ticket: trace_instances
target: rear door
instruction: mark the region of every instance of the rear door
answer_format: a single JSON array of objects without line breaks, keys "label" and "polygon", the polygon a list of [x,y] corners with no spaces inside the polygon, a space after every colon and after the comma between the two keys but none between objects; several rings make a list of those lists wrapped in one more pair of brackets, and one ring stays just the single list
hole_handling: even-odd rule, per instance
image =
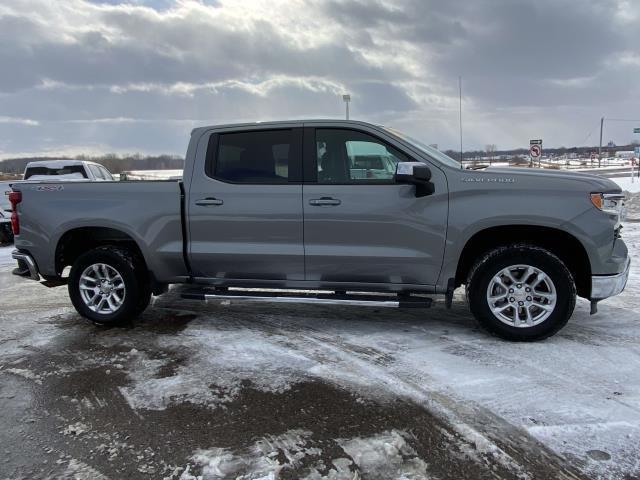
[{"label": "rear door", "polygon": [[435,285],[441,268],[445,243],[448,196],[446,179],[442,171],[430,164],[435,191],[433,195],[416,198],[414,186],[396,184],[393,179],[397,162],[416,160],[378,134],[350,128],[305,128],[305,181],[303,194],[306,279],[322,283],[342,282],[372,284],[404,284]]},{"label": "rear door", "polygon": [[196,276],[228,280],[284,281],[304,279],[304,260],[302,206],[302,128],[257,129],[212,132],[209,137],[202,140],[206,153],[204,160],[195,162],[188,199],[189,247],[191,265]]}]

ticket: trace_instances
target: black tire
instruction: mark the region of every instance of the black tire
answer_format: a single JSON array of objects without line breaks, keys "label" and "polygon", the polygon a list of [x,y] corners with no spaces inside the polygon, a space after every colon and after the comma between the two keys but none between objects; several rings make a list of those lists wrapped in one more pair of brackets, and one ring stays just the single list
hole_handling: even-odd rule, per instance
[{"label": "black tire", "polygon": [[152,294],[151,283],[147,280],[146,280],[140,284],[143,291],[139,297],[139,301],[134,312],[134,317],[138,317],[145,311],[149,304],[151,299]]},{"label": "black tire", "polygon": [[0,244],[9,244],[13,243],[14,239],[12,230],[10,224],[6,222],[5,222],[1,224],[0,225]]},{"label": "black tire", "polygon": [[[489,252],[480,259],[470,271],[466,285],[468,302],[472,313],[483,328],[489,332],[504,339],[515,341],[534,341],[541,340],[553,335],[566,325],[574,310],[576,298],[576,289],[573,277],[562,261],[552,253],[543,248],[525,244],[500,247]],[[507,267],[520,264],[532,266],[544,272],[551,280],[555,286],[556,294],[556,300],[554,308],[550,315],[539,324],[527,327],[518,327],[504,323],[492,312],[487,299],[487,291],[494,276]]]},{"label": "black tire", "polygon": [[[151,290],[148,277],[144,263],[138,255],[125,248],[113,246],[102,246],[89,251],[79,256],[72,266],[68,282],[68,289],[70,298],[77,312],[84,317],[96,323],[103,325],[117,325],[130,321],[139,315],[148,305],[151,294]],[[82,298],[80,288],[80,277],[86,268],[97,263],[106,264],[118,272],[123,280],[125,288],[124,300],[119,308],[111,313],[101,313],[91,310]]]}]

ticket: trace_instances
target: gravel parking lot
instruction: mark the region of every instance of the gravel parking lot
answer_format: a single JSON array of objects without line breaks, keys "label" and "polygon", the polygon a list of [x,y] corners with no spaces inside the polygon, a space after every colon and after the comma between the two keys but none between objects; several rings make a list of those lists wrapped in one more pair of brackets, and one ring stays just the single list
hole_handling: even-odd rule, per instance
[{"label": "gravel parking lot", "polygon": [[[589,316],[587,301],[580,301],[568,326],[553,338],[534,344],[516,344],[495,339],[478,330],[459,290],[451,312],[439,301],[429,310],[393,310],[358,307],[209,303],[180,300],[178,288],[159,298],[135,325],[105,330],[83,320],[72,309],[64,287],[50,289],[11,275],[10,247],[0,248],[0,423],[0,478],[169,478],[309,479],[536,478],[638,478],[640,472],[640,299],[638,287],[640,265],[635,261],[626,293],[601,304],[599,315]],[[623,234],[636,259],[640,248],[640,223],[628,223]]]}]

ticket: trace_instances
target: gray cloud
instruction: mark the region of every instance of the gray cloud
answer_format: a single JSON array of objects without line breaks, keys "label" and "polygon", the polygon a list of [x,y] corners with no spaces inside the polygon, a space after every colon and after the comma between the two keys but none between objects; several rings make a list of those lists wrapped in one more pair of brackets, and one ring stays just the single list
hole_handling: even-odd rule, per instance
[{"label": "gray cloud", "polygon": [[[626,0],[596,0],[581,2],[565,0],[420,0],[242,1],[142,0],[122,4],[115,0],[50,2],[46,0],[16,0],[0,7],[0,155],[83,148],[183,153],[189,129],[203,123],[309,117],[341,116],[343,109],[339,93],[350,91],[354,117],[397,126],[447,148],[457,144],[457,76],[464,76],[465,136],[469,149],[496,142],[499,147],[521,146],[531,137],[543,136],[548,145],[569,145],[583,141],[601,115],[626,118],[638,110],[640,93],[636,78],[640,72],[640,4]],[[605,136],[624,143],[632,138],[629,125],[609,124]]]}]

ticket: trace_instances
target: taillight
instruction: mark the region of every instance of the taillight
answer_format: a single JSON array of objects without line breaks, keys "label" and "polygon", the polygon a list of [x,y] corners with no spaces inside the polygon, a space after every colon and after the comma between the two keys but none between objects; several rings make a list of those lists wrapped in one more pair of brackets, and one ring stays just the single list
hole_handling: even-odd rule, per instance
[{"label": "taillight", "polygon": [[18,191],[11,191],[8,196],[12,207],[11,220],[12,230],[14,235],[19,235],[19,220],[17,210],[17,206],[22,200],[22,193]]}]

